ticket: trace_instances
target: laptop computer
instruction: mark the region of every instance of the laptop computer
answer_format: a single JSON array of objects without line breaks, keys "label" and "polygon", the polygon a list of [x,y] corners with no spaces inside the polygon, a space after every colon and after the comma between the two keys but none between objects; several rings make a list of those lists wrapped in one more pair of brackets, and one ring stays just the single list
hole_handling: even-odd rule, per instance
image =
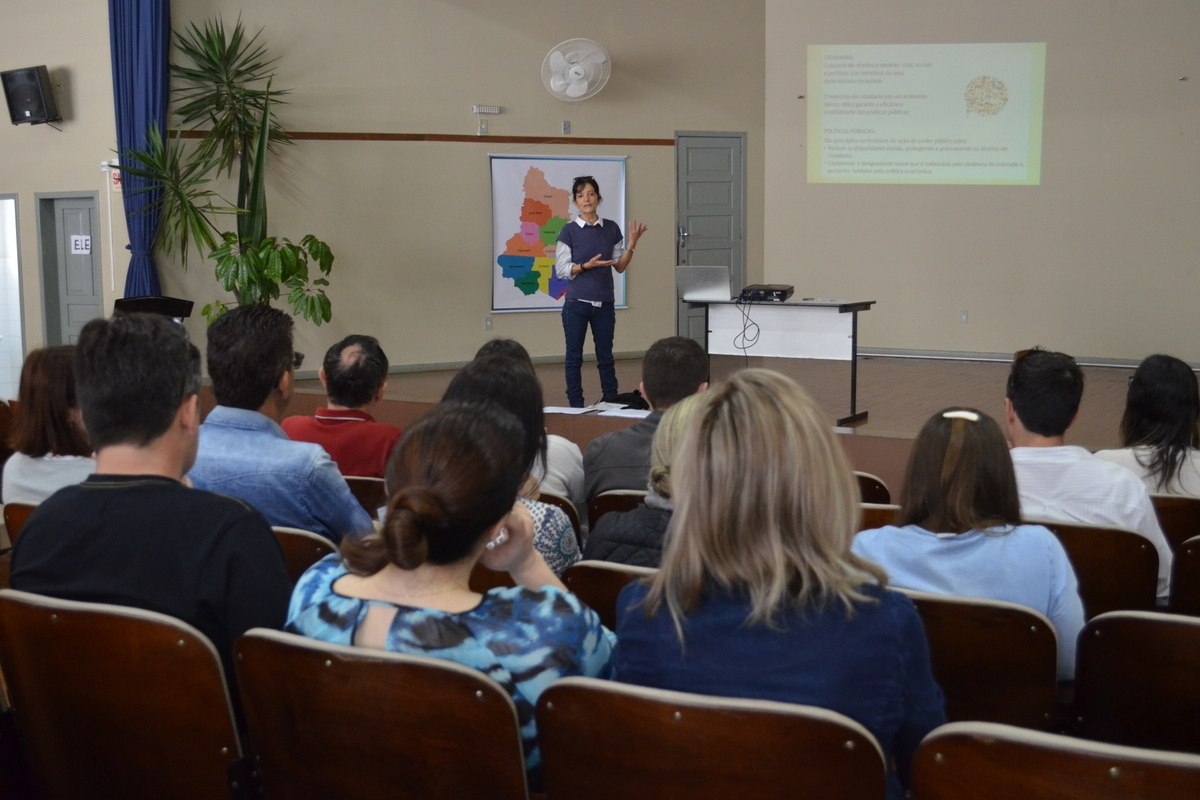
[{"label": "laptop computer", "polygon": [[709,266],[677,265],[676,270],[676,279],[678,296],[682,301],[695,303],[716,302],[728,302],[733,299],[729,266]]}]

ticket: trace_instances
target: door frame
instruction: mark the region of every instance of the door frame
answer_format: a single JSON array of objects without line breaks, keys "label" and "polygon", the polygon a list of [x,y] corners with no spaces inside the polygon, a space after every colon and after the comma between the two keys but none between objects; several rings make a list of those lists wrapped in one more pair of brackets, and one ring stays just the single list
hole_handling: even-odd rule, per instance
[{"label": "door frame", "polygon": [[[680,264],[678,238],[682,222],[680,211],[682,202],[679,193],[680,177],[679,170],[680,138],[734,138],[740,141],[740,156],[739,171],[741,182],[737,212],[740,218],[741,237],[737,241],[737,247],[740,251],[740,264],[736,267],[730,263],[731,274],[730,278],[735,286],[744,286],[746,282],[746,258],[747,182],[747,147],[748,131],[702,131],[688,130],[675,132],[675,179],[676,189],[675,212],[675,224],[672,232],[673,244],[676,254],[675,264]],[[688,336],[688,319],[691,314],[704,314],[707,308],[679,301],[676,289],[676,331],[678,335]],[[706,342],[699,342],[704,346]]]},{"label": "door frame", "polygon": [[[34,193],[38,248],[38,265],[41,282],[41,293],[43,340],[46,344],[66,344],[58,341],[61,337],[57,329],[61,321],[61,309],[57,309],[58,299],[49,300],[48,288],[58,283],[56,254],[57,240],[54,205],[56,200],[73,199],[90,201],[96,209],[95,219],[98,226],[92,232],[92,249],[96,259],[97,282],[100,292],[101,310],[104,305],[104,288],[103,284],[104,270],[101,231],[99,227],[101,222],[99,198],[99,192],[94,190],[44,192]],[[57,311],[53,321],[49,312],[52,307]]]}]

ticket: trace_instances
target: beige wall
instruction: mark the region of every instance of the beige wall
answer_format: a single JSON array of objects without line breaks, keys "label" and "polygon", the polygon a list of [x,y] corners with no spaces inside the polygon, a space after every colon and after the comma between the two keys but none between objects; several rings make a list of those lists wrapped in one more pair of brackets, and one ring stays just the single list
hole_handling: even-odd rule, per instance
[{"label": "beige wall", "polygon": [[[1200,33],[1200,4],[1192,0],[1007,0],[998,4],[964,0],[918,0],[884,5],[874,0],[766,0],[766,108],[767,138],[765,274],[769,281],[793,283],[806,294],[876,299],[879,305],[862,317],[861,343],[867,347],[1007,353],[1039,342],[1081,356],[1139,359],[1159,350],[1200,362],[1200,279],[1200,79],[1196,56]],[[923,43],[1040,42],[1047,43],[1042,184],[1038,187],[820,185],[805,183],[805,141],[806,45],[815,44]],[[957,321],[962,308],[970,311],[968,324]]]},{"label": "beige wall", "polygon": [[[748,136],[748,266],[759,277],[762,263],[764,2],[606,0],[588,8],[601,12],[574,17],[550,2],[465,0],[262,0],[255,2],[177,0],[172,5],[175,28],[220,12],[230,24],[240,13],[249,29],[266,28],[265,39],[280,59],[277,84],[293,91],[280,115],[292,131],[452,134],[475,134],[472,104],[500,105],[504,114],[489,119],[492,134],[514,136],[555,136],[568,118],[577,137],[672,138],[676,131],[745,131]],[[273,160],[270,182],[270,230],[295,239],[311,231],[328,241],[337,255],[331,288],[335,320],[326,328],[298,324],[297,347],[314,359],[335,339],[351,331],[378,334],[394,364],[441,363],[468,360],[480,343],[492,335],[514,336],[536,356],[562,356],[561,324],[555,313],[493,315],[494,331],[483,330],[490,309],[491,213],[488,153],[628,155],[627,214],[650,225],[629,273],[629,309],[618,312],[617,351],[642,351],[656,338],[674,333],[674,150],[669,147],[563,145],[474,143],[302,141]],[[17,10],[0,29],[0,51],[12,66],[41,63],[72,75],[72,111],[61,135],[44,127],[0,130],[6,160],[0,192],[19,191],[27,310],[41,309],[35,286],[37,249],[30,204],[36,190],[103,187],[97,165],[114,146],[106,14],[101,3],[70,0],[81,12],[63,13],[63,3]],[[554,43],[577,36],[591,37],[609,48],[615,69],[607,88],[589,101],[568,104],[552,98],[540,84],[541,60]],[[165,291],[205,302],[217,295],[209,265],[196,257],[185,274],[166,258],[160,268]],[[40,313],[28,315],[29,345],[41,342]]]},{"label": "beige wall", "polygon": [[[100,162],[114,157],[116,147],[109,51],[107,3],[77,1],[67,13],[64,3],[6,3],[0,33],[0,70],[48,64],[60,112],[67,120],[58,131],[46,125],[9,125],[6,108],[0,118],[0,193],[17,195],[18,233],[26,350],[45,342],[35,194],[57,193],[99,194],[99,241],[94,243],[101,255],[106,307],[123,289],[128,259],[124,248],[128,240],[119,210],[120,196],[112,198],[119,220],[110,233],[106,202],[105,176],[99,169]],[[117,255],[117,272],[114,276],[110,247]]]},{"label": "beige wall", "polygon": [[[293,130],[474,134],[474,103],[500,104],[505,113],[489,120],[494,135],[551,136],[569,118],[578,137],[670,138],[677,130],[731,130],[748,132],[748,264],[750,279],[794,283],[802,294],[874,298],[880,303],[861,320],[864,347],[999,353],[1039,342],[1083,356],[1133,359],[1161,349],[1200,362],[1200,281],[1196,280],[1200,242],[1200,76],[1194,73],[1200,6],[1195,0],[1006,0],[919,0],[882,6],[873,0],[671,0],[603,0],[585,21],[530,0],[354,0],[342,4],[317,0],[175,0],[175,26],[219,12],[260,28],[280,60],[279,83],[294,90],[283,117]],[[316,232],[335,247],[334,323],[323,330],[300,324],[297,347],[313,355],[349,330],[376,332],[397,365],[465,360],[488,334],[490,239],[488,153],[628,155],[628,212],[651,225],[630,273],[630,309],[619,313],[617,350],[638,351],[673,329],[674,160],[670,147],[422,143],[300,142],[273,163],[271,228],[284,236]],[[808,185],[805,180],[805,46],[810,43],[1044,41],[1047,49],[1043,175],[1040,187]],[[70,0],[54,4],[14,4],[0,30],[3,69],[46,62],[63,86],[59,99],[68,117],[61,134],[44,126],[0,127],[0,192],[18,194],[27,346],[43,341],[34,192],[99,191],[106,237],[102,161],[113,153],[106,14],[101,3]],[[582,103],[559,103],[542,89],[538,73],[543,55],[554,43],[581,34],[601,41],[613,54],[614,76],[601,95]],[[554,314],[494,315],[494,334],[518,337],[539,357],[561,354],[561,329]],[[186,275],[168,262],[162,269],[166,289],[204,301],[216,295],[209,267],[197,258]],[[119,216],[113,234],[117,274],[102,243],[106,285],[123,286],[126,242]]]}]

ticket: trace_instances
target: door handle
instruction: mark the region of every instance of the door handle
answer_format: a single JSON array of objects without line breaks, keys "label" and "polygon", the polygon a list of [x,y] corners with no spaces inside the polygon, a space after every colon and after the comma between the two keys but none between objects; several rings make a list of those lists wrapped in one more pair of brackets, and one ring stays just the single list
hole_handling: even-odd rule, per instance
[{"label": "door handle", "polygon": [[679,247],[682,248],[686,247],[686,238],[690,235],[682,225],[678,229],[678,235]]}]

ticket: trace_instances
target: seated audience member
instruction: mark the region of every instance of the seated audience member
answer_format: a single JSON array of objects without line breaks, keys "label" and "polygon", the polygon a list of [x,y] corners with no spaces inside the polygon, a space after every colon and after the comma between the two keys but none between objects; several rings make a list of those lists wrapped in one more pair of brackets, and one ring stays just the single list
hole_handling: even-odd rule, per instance
[{"label": "seated audience member", "polygon": [[1022,525],[1014,471],[1003,433],[994,419],[974,409],[950,408],[932,416],[919,433],[908,461],[901,498],[898,525],[858,533],[851,548],[856,554],[883,567],[893,586],[927,592],[1006,601],[1026,606],[1047,616],[1054,625],[1058,643],[1058,672],[1060,680],[1073,680],[1076,641],[1085,621],[1074,570],[1056,535],[1040,525]]},{"label": "seated audience member", "polygon": [[660,565],[665,534],[672,515],[671,466],[676,447],[702,396],[697,394],[683,399],[665,412],[653,438],[647,496],[641,505],[629,511],[608,513],[601,517],[588,537],[584,551],[584,559],[603,560],[656,569]]},{"label": "seated audience member", "polygon": [[58,346],[33,350],[26,358],[21,373],[18,394],[20,412],[15,415],[9,437],[9,445],[14,453],[4,465],[0,499],[6,502],[40,503],[60,488],[81,482],[95,471],[95,463],[79,411],[74,373],[75,346]]},{"label": "seated audience member", "polygon": [[649,348],[643,360],[643,378],[638,389],[652,409],[651,413],[628,428],[603,434],[588,444],[584,457],[585,493],[588,502],[601,492],[616,489],[644,489],[649,475],[651,441],[664,412],[681,399],[708,388],[708,356],[699,344],[685,337],[674,336],[658,340]]},{"label": "seated audience member", "polygon": [[855,719],[874,734],[893,770],[888,777],[888,798],[903,798],[913,754],[922,737],[945,721],[942,693],[933,679],[924,628],[911,600],[886,588],[884,571],[849,550],[859,513],[857,484],[828,419],[805,392],[789,378],[767,370],[747,368],[703,394],[673,458],[672,485],[675,505],[660,569],[651,581],[630,583],[619,596],[615,677],[623,682],[698,693],[808,704],[830,709]]},{"label": "seated audience member", "polygon": [[[566,568],[580,559],[578,542],[571,522],[562,509],[536,500],[537,487],[530,474],[534,464],[546,454],[546,439],[542,391],[534,373],[521,362],[497,355],[474,359],[455,375],[441,400],[474,403],[492,402],[511,413],[520,421],[525,431],[525,438],[521,448],[513,452],[512,457],[525,471],[525,479],[521,489],[522,501],[534,521],[533,544],[556,575],[561,575]],[[388,482],[389,495],[398,487]]]},{"label": "seated audience member", "polygon": [[272,525],[294,527],[323,535],[338,543],[343,536],[373,530],[373,521],[355,498],[334,462],[322,447],[310,443],[290,441],[278,424],[293,393],[294,373],[303,356],[293,351],[291,316],[266,305],[236,307],[216,320],[208,329],[207,364],[217,404],[201,426],[199,452],[189,477],[196,487],[238,497],[261,511]]},{"label": "seated audience member", "polygon": [[1158,554],[1158,597],[1167,598],[1173,556],[1159,525],[1147,488],[1130,471],[1092,455],[1085,448],[1065,445],[1065,433],[1076,417],[1083,391],[1084,375],[1071,356],[1036,348],[1016,354],[1007,382],[1005,412],[1023,519],[1040,519],[1118,527],[1138,533],[1153,543]]},{"label": "seated audience member", "polygon": [[292,586],[278,545],[263,515],[239,500],[187,487],[182,480],[196,453],[199,422],[200,355],[180,325],[154,314],[118,314],[110,320],[94,319],[83,328],[78,341],[77,376],[83,418],[97,452],[97,471],[80,484],[59,490],[34,510],[13,550],[11,582],[13,588],[66,599],[124,605],[168,614],[192,625],[212,641],[222,658],[228,678],[233,676],[232,642],[252,627],[281,627]]},{"label": "seated audience member", "polygon": [[[572,675],[609,677],[612,645],[596,614],[567,591],[532,545],[532,523],[525,505],[515,502],[527,469],[514,455],[525,448],[527,434],[515,416],[497,406],[443,402],[411,426],[391,456],[387,480],[393,490],[382,532],[343,540],[341,554],[332,554],[309,569],[295,587],[286,629],[325,641],[447,659],[477,669],[501,683],[515,701],[532,788],[538,788],[540,764],[534,713],[539,692],[556,678]],[[469,576],[478,560],[493,570],[510,572],[517,585],[477,594],[469,589]]]},{"label": "seated audience member", "polygon": [[1141,363],[1129,381],[1125,411],[1119,428],[1124,449],[1098,451],[1095,456],[1121,465],[1135,472],[1153,493],[1200,496],[1200,436],[1196,422],[1200,416],[1200,391],[1195,373],[1185,362],[1168,355],[1152,355]]},{"label": "seated audience member", "polygon": [[328,406],[316,410],[312,416],[291,416],[283,420],[281,426],[290,439],[322,445],[344,476],[383,477],[389,453],[403,433],[402,428],[375,420],[371,412],[383,397],[387,383],[388,360],[376,339],[370,336],[350,335],[331,347],[327,352],[318,376],[328,395]]},{"label": "seated audience member", "polygon": [[[586,517],[586,497],[584,493],[584,473],[582,452],[574,442],[562,436],[548,433],[545,457],[535,464],[533,474],[541,489],[569,498],[582,518]],[[495,338],[485,343],[475,354],[475,358],[493,355],[501,355],[525,363],[532,372],[534,368],[532,360],[524,346],[512,339]]]}]

